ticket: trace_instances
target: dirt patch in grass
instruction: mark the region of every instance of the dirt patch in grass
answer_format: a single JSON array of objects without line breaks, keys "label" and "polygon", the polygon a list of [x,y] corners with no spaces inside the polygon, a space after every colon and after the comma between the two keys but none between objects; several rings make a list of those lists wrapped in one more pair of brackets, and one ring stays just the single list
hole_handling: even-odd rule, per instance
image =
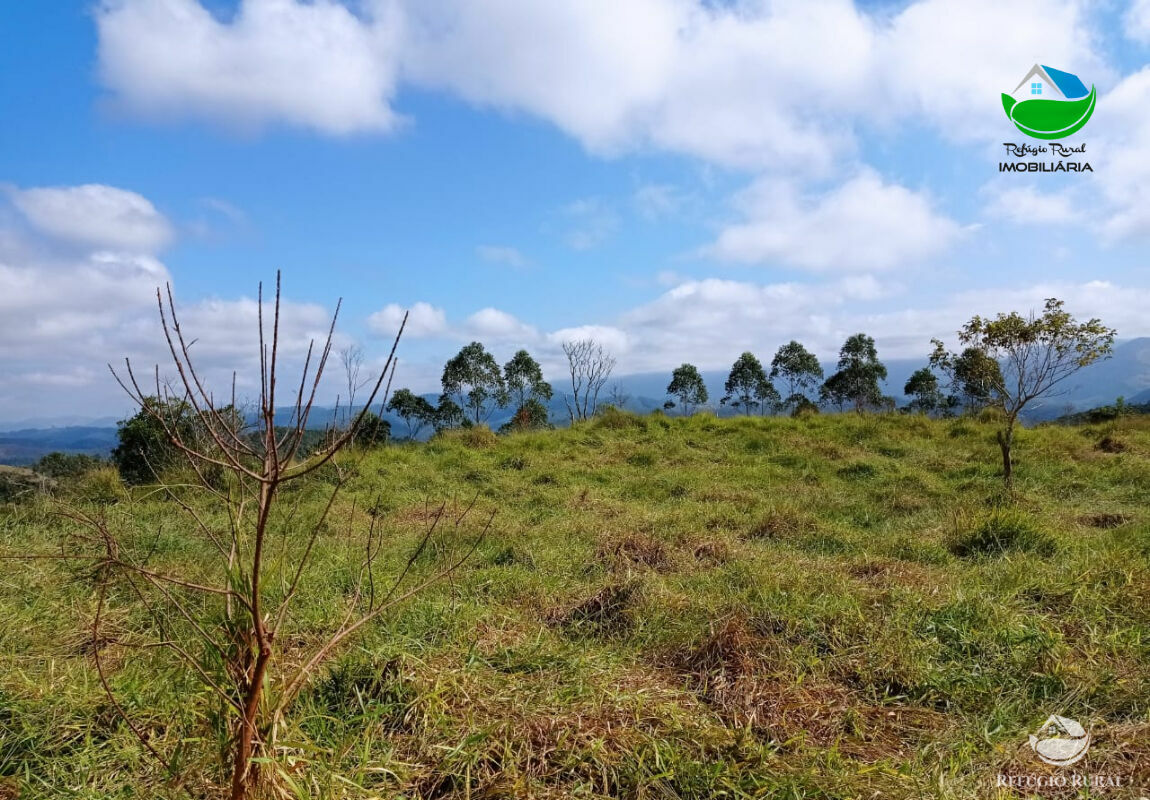
[{"label": "dirt patch in grass", "polygon": [[1128,448],[1127,444],[1122,440],[1110,435],[1105,435],[1096,443],[1095,448],[1103,452],[1114,454],[1125,452]]},{"label": "dirt patch in grass", "polygon": [[596,552],[596,559],[614,569],[624,569],[634,567],[645,567],[660,571],[670,570],[672,564],[667,548],[662,541],[644,533],[633,532],[620,535],[610,534],[601,537]]},{"label": "dirt patch in grass", "polygon": [[1079,518],[1079,522],[1085,526],[1103,529],[1113,529],[1125,524],[1131,520],[1127,515],[1120,513],[1096,513],[1083,516]]},{"label": "dirt patch in grass", "polygon": [[695,560],[701,563],[714,565],[726,563],[731,559],[731,550],[728,544],[721,540],[708,540],[696,544],[692,549],[692,555]]},{"label": "dirt patch in grass", "polygon": [[863,704],[848,685],[811,674],[797,679],[780,668],[787,645],[785,637],[765,634],[762,625],[754,625],[744,616],[734,615],[714,624],[708,636],[697,645],[670,655],[670,667],[683,677],[688,685],[730,728],[745,729],[786,748],[806,746],[821,748],[836,746],[843,752],[867,762],[911,754],[925,739],[936,735],[945,724],[945,714],[917,706]]},{"label": "dirt patch in grass", "polygon": [[900,585],[924,590],[936,587],[946,581],[946,576],[938,571],[927,568],[922,564],[894,559],[879,559],[853,564],[847,568],[847,573],[853,578],[867,584],[879,586]]},{"label": "dirt patch in grass", "polygon": [[746,533],[746,538],[754,540],[779,540],[791,537],[813,530],[815,525],[813,520],[800,510],[788,505],[778,505],[770,508]]},{"label": "dirt patch in grass", "polygon": [[576,632],[585,632],[600,636],[611,636],[624,634],[631,628],[633,621],[630,611],[638,599],[642,587],[637,580],[608,584],[573,607],[555,612],[549,615],[552,622],[569,631]]}]

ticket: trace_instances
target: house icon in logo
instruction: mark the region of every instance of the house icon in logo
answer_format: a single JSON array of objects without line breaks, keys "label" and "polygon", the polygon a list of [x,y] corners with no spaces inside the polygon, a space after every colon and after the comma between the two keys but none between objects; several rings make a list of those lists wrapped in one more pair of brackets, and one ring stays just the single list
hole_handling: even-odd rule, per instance
[{"label": "house icon in logo", "polygon": [[1090,92],[1076,75],[1046,66],[1035,64],[1011,94],[1018,101],[1041,98],[1052,100],[1076,100],[1087,96]]},{"label": "house icon in logo", "polygon": [[1077,75],[1036,63],[1011,93],[1001,93],[1002,106],[1007,116],[1021,132],[1035,138],[1051,140],[1068,136],[1076,132],[1086,124],[1094,111],[1097,93],[1093,86],[1088,90]]}]

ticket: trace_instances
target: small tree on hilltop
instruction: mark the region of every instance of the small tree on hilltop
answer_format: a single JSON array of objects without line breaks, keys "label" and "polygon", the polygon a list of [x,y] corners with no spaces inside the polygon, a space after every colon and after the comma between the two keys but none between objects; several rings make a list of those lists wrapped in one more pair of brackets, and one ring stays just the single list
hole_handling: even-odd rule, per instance
[{"label": "small tree on hilltop", "polygon": [[837,372],[824,383],[825,396],[833,397],[840,407],[848,400],[860,412],[867,407],[881,406],[884,398],[879,383],[887,378],[887,369],[878,358],[874,339],[864,333],[858,333],[848,338],[840,350]]},{"label": "small tree on hilltop", "polygon": [[547,426],[549,415],[546,404],[550,401],[553,395],[552,386],[544,379],[540,365],[525,349],[520,349],[504,366],[504,378],[510,397],[515,403],[515,411],[511,420],[502,428],[508,430],[523,430]]},{"label": "small tree on hilltop", "polygon": [[545,404],[553,397],[552,385],[544,380],[540,364],[524,349],[520,349],[504,366],[504,378],[507,389],[517,407],[521,407],[530,399],[535,399]]},{"label": "small tree on hilltop", "polygon": [[781,380],[785,388],[783,404],[796,410],[810,404],[808,393],[816,391],[824,376],[823,370],[815,355],[809,351],[799,342],[793,340],[779,348],[771,362],[771,370],[768,377],[770,381]]},{"label": "small tree on hilltop", "polygon": [[685,363],[673,371],[672,379],[667,388],[667,394],[678,398],[678,403],[688,415],[692,414],[697,407],[704,404],[708,401],[708,392],[700,373],[694,365]]},{"label": "small tree on hilltop", "polygon": [[776,399],[778,395],[770,383],[761,362],[751,352],[744,352],[734,363],[724,385],[725,395],[719,402],[724,405],[729,404],[749,415],[753,409],[771,399],[772,394]]},{"label": "small tree on hilltop", "polygon": [[518,406],[513,416],[505,425],[500,428],[500,432],[524,431],[542,429],[551,427],[548,409],[538,400],[532,397],[527,399],[524,403]]},{"label": "small tree on hilltop", "polygon": [[406,388],[402,388],[396,391],[389,400],[386,410],[395,414],[406,422],[409,439],[414,439],[427,424],[433,424],[436,412],[435,407],[423,397]]},{"label": "small tree on hilltop", "polygon": [[509,400],[503,375],[495,359],[480,342],[472,342],[461,349],[445,366],[441,381],[444,395],[452,396],[460,407],[468,410],[475,424],[485,421],[495,408],[506,406]]},{"label": "small tree on hilltop", "polygon": [[[1002,458],[1004,482],[1009,488],[1013,482],[1013,462],[1012,451],[1014,430],[1021,413],[1031,403],[1062,393],[1054,391],[1078,370],[1111,356],[1116,330],[1105,326],[1097,317],[1079,324],[1064,308],[1064,302],[1056,298],[1048,298],[1041,315],[1032,312],[1025,317],[1016,312],[998,314],[993,320],[975,316],[958,331],[959,343],[972,347],[1002,366],[991,386],[995,404],[1001,407],[1007,419],[997,435]],[[940,342],[935,341],[935,357],[952,368],[957,356],[947,353]]]},{"label": "small tree on hilltop", "polygon": [[444,394],[439,397],[432,419],[432,423],[436,432],[471,425],[464,411],[450,396]]},{"label": "small tree on hilltop", "polygon": [[946,401],[940,390],[937,376],[928,368],[924,367],[915,371],[907,381],[904,387],[904,394],[912,398],[907,408],[929,414],[946,407]]}]

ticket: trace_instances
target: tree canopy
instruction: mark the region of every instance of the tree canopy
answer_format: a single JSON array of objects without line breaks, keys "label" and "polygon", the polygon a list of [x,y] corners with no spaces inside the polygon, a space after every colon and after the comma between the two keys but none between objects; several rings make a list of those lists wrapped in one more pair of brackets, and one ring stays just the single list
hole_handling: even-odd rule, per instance
[{"label": "tree canopy", "polygon": [[435,423],[436,408],[428,400],[406,388],[401,388],[392,395],[387,404],[386,410],[395,414],[405,421],[409,439],[414,439],[426,425]]},{"label": "tree canopy", "polygon": [[443,393],[451,397],[459,407],[467,409],[476,424],[487,419],[495,408],[507,406],[509,398],[503,375],[495,359],[480,342],[471,342],[460,350],[445,366],[441,380]]},{"label": "tree canopy", "polygon": [[874,339],[864,333],[858,333],[848,338],[842,346],[836,372],[824,384],[822,396],[829,399],[840,407],[847,402],[853,404],[856,410],[882,405],[883,395],[879,382],[887,379],[887,369],[878,358]]},{"label": "tree canopy", "polygon": [[508,392],[518,408],[522,408],[529,399],[534,399],[545,405],[553,396],[552,386],[543,377],[541,366],[525,349],[520,349],[504,366],[504,379]]},{"label": "tree canopy", "polygon": [[693,364],[685,363],[673,371],[672,379],[667,388],[667,394],[677,398],[679,406],[683,408],[685,413],[690,414],[699,406],[705,404],[708,400],[708,390],[697,368]]},{"label": "tree canopy", "polygon": [[787,406],[797,409],[806,405],[803,401],[810,401],[808,394],[815,391],[825,376],[816,356],[797,341],[793,340],[779,348],[772,360],[768,378],[772,381],[780,380],[784,387],[783,401]]},{"label": "tree canopy", "polygon": [[[1000,313],[993,319],[975,316],[957,332],[960,345],[976,350],[984,367],[979,373],[996,405],[1002,408],[1006,416],[1005,426],[997,433],[1003,461],[1004,480],[1008,486],[1012,484],[1013,470],[1012,451],[1014,428],[1021,412],[1030,404],[1053,396],[1060,385],[1079,370],[1111,355],[1116,330],[1106,326],[1096,317],[1080,323],[1065,310],[1063,300],[1048,298],[1041,314]],[[958,374],[960,355],[949,353],[941,341],[935,340],[932,360],[954,375]],[[997,371],[986,369],[985,358],[1001,366]]]},{"label": "tree canopy", "polygon": [[725,395],[721,400],[722,404],[729,404],[749,415],[757,407],[764,410],[770,405],[775,404],[779,401],[778,392],[770,382],[759,359],[752,352],[745,352],[734,362],[724,386]]}]

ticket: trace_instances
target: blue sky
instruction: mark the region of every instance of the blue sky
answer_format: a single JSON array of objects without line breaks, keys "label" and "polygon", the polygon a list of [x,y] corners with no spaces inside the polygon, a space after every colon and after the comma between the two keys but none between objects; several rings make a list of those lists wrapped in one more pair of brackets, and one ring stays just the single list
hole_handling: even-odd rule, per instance
[{"label": "blue sky", "polygon": [[[433,391],[441,363],[472,337],[484,340],[502,361],[525,345],[555,374],[562,340],[594,335],[617,353],[620,373],[667,370],[688,359],[705,369],[723,368],[746,348],[767,359],[779,344],[796,337],[826,358],[856,329],[871,332],[889,357],[915,357],[971,315],[1037,307],[1045,296],[1063,296],[1076,314],[1101,316],[1126,338],[1149,334],[1150,134],[1150,3],[1047,0],[875,3],[822,0],[702,4],[686,0],[586,0],[461,2],[457,0],[217,0],[9,3],[0,14],[0,373],[0,420],[78,413],[121,413],[127,406],[102,365],[125,357],[158,361],[153,291],[170,280],[210,373],[252,366],[255,284],[284,271],[289,358],[298,355],[342,296],[341,345],[358,341],[377,359],[401,309],[414,310],[397,381]],[[1100,89],[1095,117],[1071,142],[1087,144],[1088,175],[999,175],[1003,141],[1020,140],[999,102],[1036,61],[1067,70]]]}]

